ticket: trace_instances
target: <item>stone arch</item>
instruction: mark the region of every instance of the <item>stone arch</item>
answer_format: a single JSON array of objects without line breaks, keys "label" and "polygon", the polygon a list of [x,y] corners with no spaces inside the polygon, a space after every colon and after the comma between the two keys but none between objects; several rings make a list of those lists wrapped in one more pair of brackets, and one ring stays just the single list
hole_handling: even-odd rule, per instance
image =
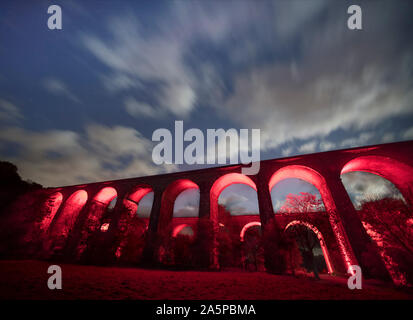
[{"label": "stone arch", "polygon": [[104,187],[96,194],[92,201],[90,205],[88,217],[88,225],[92,229],[89,231],[94,231],[95,228],[100,227],[100,223],[109,205],[118,195],[116,189],[112,187]]},{"label": "stone arch", "polygon": [[330,222],[338,243],[346,269],[348,270],[352,264],[355,264],[356,260],[354,254],[350,245],[343,227],[337,215],[337,209],[330,190],[324,177],[314,169],[307,166],[299,165],[289,165],[276,171],[271,177],[268,184],[270,193],[275,184],[287,178],[298,178],[314,185],[319,191],[325,208],[329,215]]},{"label": "stone arch", "polygon": [[261,222],[255,221],[251,222],[250,222],[243,226],[243,227],[240,233],[240,241],[243,242],[244,240],[245,233],[247,232],[249,228],[256,226],[260,226],[261,228]]},{"label": "stone arch", "polygon": [[172,219],[175,200],[182,191],[190,189],[199,189],[198,185],[192,181],[188,179],[181,179],[171,182],[165,190],[162,195],[161,204],[160,214],[158,224],[158,231],[165,230],[170,223]]},{"label": "stone arch", "polygon": [[285,233],[289,228],[294,226],[297,225],[302,225],[314,232],[318,239],[320,244],[329,274],[331,274],[334,272],[329,254],[327,248],[324,238],[321,232],[313,225],[307,222],[300,221],[298,220],[294,220],[287,224],[287,225],[284,230]]},{"label": "stone arch", "polygon": [[72,230],[81,211],[88,199],[88,194],[84,189],[78,190],[72,193],[70,197],[65,201],[58,215],[56,215],[49,228],[49,237],[51,241],[50,247],[53,251],[57,249],[62,249],[66,243],[66,240],[69,234]]},{"label": "stone arch", "polygon": [[181,225],[177,225],[172,231],[171,237],[176,238],[182,230],[188,227],[192,229],[194,231],[192,226],[188,224],[179,224]]},{"label": "stone arch", "polygon": [[[104,217],[108,207],[111,201],[116,198],[118,194],[115,188],[111,187],[102,187],[96,194],[93,198],[88,205],[87,210],[86,219],[82,226],[80,226],[80,234],[78,239],[76,239],[76,259],[80,258],[84,252],[93,235],[97,231],[101,231],[102,225],[102,221]],[[110,227],[110,223],[109,223],[106,230]]]},{"label": "stone arch", "polygon": [[122,200],[122,212],[121,212],[116,233],[117,234],[115,248],[116,246],[115,257],[121,261],[124,261],[137,263],[141,257],[147,229],[149,222],[149,218],[138,217],[138,213],[137,213],[141,200],[147,195],[154,191],[150,185],[144,184],[138,184],[131,189]]},{"label": "stone arch", "polygon": [[252,179],[245,175],[238,173],[229,173],[222,176],[215,181],[211,188],[210,193],[210,218],[214,224],[218,224],[218,200],[219,196],[224,189],[229,186],[235,184],[243,184],[247,185],[251,187],[256,191],[258,191],[256,185]]},{"label": "stone arch", "polygon": [[[212,222],[214,230],[218,230],[218,214],[219,210],[218,201],[220,195],[223,190],[227,187],[234,184],[243,184],[247,185],[251,187],[256,191],[258,191],[256,185],[252,179],[247,176],[240,173],[228,173],[218,178],[214,183],[211,188],[210,193],[210,219]],[[214,231],[214,236],[213,243],[214,241],[212,256],[212,264],[215,268],[219,268],[219,256],[217,244],[217,235]]]},{"label": "stone arch", "polygon": [[362,171],[378,175],[392,182],[400,191],[409,206],[413,207],[413,167],[410,166],[404,163],[389,157],[377,156],[363,156],[357,157],[347,162],[343,167],[340,174],[356,171]]},{"label": "stone arch", "polygon": [[131,192],[127,194],[123,201],[124,206],[128,212],[129,216],[134,216],[138,209],[140,201],[147,195],[152,192],[153,192],[153,188],[151,186],[147,185],[138,185],[133,188]]},{"label": "stone arch", "polygon": [[[411,209],[413,206],[413,167],[389,157],[371,155],[357,157],[347,162],[343,167],[341,171],[342,175],[346,173],[358,171],[365,172],[377,175],[391,182],[399,191],[402,195],[410,211],[410,218],[411,216]],[[387,246],[383,246],[382,241],[377,239],[375,240],[377,247],[378,245],[380,255],[385,266],[395,284],[405,283],[406,281],[405,274],[399,272],[397,260],[388,255],[384,249]],[[372,227],[363,223],[363,225],[370,237],[374,238],[374,235],[379,235],[375,231],[370,229]]]},{"label": "stone arch", "polygon": [[49,228],[55,216],[63,201],[63,197],[62,193],[58,192],[56,192],[51,195],[48,198],[44,204],[44,215],[42,220],[40,224],[40,229],[43,231],[47,231]]}]

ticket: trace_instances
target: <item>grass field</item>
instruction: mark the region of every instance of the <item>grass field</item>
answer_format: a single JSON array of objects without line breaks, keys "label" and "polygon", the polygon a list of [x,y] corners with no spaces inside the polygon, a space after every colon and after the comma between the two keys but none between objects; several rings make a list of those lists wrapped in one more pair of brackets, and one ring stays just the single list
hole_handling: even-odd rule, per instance
[{"label": "grass field", "polygon": [[105,267],[59,264],[62,269],[62,290],[49,290],[47,286],[47,269],[50,263],[38,261],[0,261],[0,299],[175,299],[257,299],[261,300],[274,299],[413,299],[413,291],[396,289],[391,286],[373,282],[364,281],[362,290],[351,290],[347,288],[346,279],[342,278],[323,277],[319,282],[309,278],[298,278],[290,276],[280,276],[259,272],[254,273],[240,272],[165,271],[132,268]]}]

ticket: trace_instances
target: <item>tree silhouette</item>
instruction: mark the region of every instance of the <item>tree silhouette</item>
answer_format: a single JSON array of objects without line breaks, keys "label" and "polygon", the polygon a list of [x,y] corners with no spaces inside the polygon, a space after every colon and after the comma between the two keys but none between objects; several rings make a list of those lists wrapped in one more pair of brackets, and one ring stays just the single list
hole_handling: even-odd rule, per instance
[{"label": "tree silhouette", "polygon": [[296,213],[315,212],[323,210],[324,206],[322,200],[317,198],[317,196],[313,194],[305,192],[301,192],[297,195],[291,193],[287,195],[286,200],[283,206],[279,210],[280,213]]},{"label": "tree silhouette", "polygon": [[413,217],[411,209],[409,209],[401,199],[385,198],[383,199],[375,199],[363,202],[359,213],[362,221],[370,237],[375,241],[379,248],[380,252],[388,266],[390,266],[391,270],[399,279],[403,285],[409,284],[413,284]]}]

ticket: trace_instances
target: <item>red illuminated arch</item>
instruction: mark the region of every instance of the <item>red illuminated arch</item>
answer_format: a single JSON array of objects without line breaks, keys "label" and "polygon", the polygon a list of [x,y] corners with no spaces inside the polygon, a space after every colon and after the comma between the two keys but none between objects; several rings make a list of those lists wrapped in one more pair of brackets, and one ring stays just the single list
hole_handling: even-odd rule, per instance
[{"label": "red illuminated arch", "polygon": [[58,210],[61,205],[63,199],[63,195],[59,192],[56,192],[50,196],[44,205],[44,208],[46,212],[46,214],[43,219],[40,226],[41,230],[46,231],[49,229],[50,225],[54,218]]},{"label": "red illuminated arch", "polygon": [[268,184],[270,193],[275,184],[287,178],[298,178],[314,185],[319,190],[324,206],[329,214],[330,221],[342,254],[345,265],[347,269],[352,265],[357,263],[353,252],[343,229],[342,225],[338,222],[339,220],[336,216],[337,209],[330,191],[323,176],[315,170],[309,167],[300,165],[290,165],[277,170],[271,177]]},{"label": "red illuminated arch", "polygon": [[135,187],[133,191],[127,196],[127,199],[132,201],[136,203],[137,204],[141,201],[143,197],[152,192],[153,192],[153,189],[149,186],[144,185],[136,187]]},{"label": "red illuminated arch", "polygon": [[89,218],[88,227],[90,231],[94,230],[99,225],[102,218],[111,201],[117,197],[117,190],[112,187],[104,187],[96,194],[89,208],[89,212],[88,217]]},{"label": "red illuminated arch", "polygon": [[261,228],[261,222],[255,221],[253,222],[247,223],[242,229],[240,233],[240,241],[242,242],[244,241],[244,237],[247,230],[252,227],[256,226],[260,226]]},{"label": "red illuminated arch", "polygon": [[123,201],[123,204],[131,216],[135,216],[137,212],[140,201],[147,195],[152,192],[153,192],[153,190],[150,186],[146,185],[140,185],[138,186],[137,186],[127,195]]},{"label": "red illuminated arch", "polygon": [[172,233],[172,237],[175,238],[176,238],[183,229],[188,227],[192,229],[193,231],[192,226],[191,226],[187,224],[181,224],[177,226],[173,229]]},{"label": "red illuminated arch", "polygon": [[245,175],[238,173],[229,173],[217,179],[214,183],[210,191],[210,218],[214,223],[218,223],[218,200],[221,193],[225,188],[233,184],[245,184],[251,187],[257,192],[257,188],[255,184],[252,179]]},{"label": "red illuminated arch", "polygon": [[101,189],[98,193],[94,198],[93,200],[107,205],[117,196],[117,191],[112,187],[106,187],[102,189]]},{"label": "red illuminated arch", "polygon": [[66,237],[73,227],[77,218],[79,214],[86,202],[88,198],[88,193],[84,190],[78,190],[71,195],[65,202],[61,213],[55,219],[51,228],[51,233],[54,235],[60,235]]},{"label": "red illuminated arch", "polygon": [[320,231],[314,226],[306,222],[296,220],[291,222],[285,227],[284,232],[285,232],[291,227],[297,225],[302,225],[313,231],[316,235],[320,243],[320,244],[329,274],[331,274],[334,272],[332,266],[330,258],[328,252],[326,244],[322,235]]},{"label": "red illuminated arch", "polygon": [[[238,173],[229,173],[222,176],[216,180],[211,188],[210,193],[210,218],[214,226],[214,230],[218,230],[218,210],[219,212],[218,200],[221,193],[225,188],[233,184],[245,184],[251,187],[257,192],[257,188],[255,184],[252,179],[245,175]],[[214,247],[212,252],[213,260],[213,265],[217,267],[219,266],[218,255],[218,248]],[[216,237],[216,234],[213,235]]]},{"label": "red illuminated arch", "polygon": [[165,190],[162,195],[161,203],[160,218],[158,226],[158,230],[164,230],[169,224],[173,216],[174,203],[178,195],[185,190],[192,189],[199,189],[198,185],[192,181],[188,179],[179,179],[171,183]]},{"label": "red illuminated arch", "polygon": [[413,206],[413,189],[413,169],[412,167],[401,162],[388,157],[378,156],[362,156],[351,160],[344,165],[340,174],[342,174],[354,171],[361,171],[376,174],[390,181],[399,189],[409,206]]}]

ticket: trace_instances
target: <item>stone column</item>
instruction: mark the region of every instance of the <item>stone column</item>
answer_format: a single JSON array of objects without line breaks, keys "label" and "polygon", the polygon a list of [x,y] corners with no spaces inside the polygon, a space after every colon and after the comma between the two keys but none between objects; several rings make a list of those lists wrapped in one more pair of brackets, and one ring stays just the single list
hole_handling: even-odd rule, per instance
[{"label": "stone column", "polygon": [[213,269],[219,269],[218,248],[217,234],[219,231],[218,221],[213,220],[211,216],[211,210],[210,195],[213,179],[212,179],[199,183],[200,192],[199,213],[199,218],[197,232],[197,248],[199,251],[195,253],[198,257],[198,264],[202,267]]},{"label": "stone column", "polygon": [[262,228],[264,229],[265,225],[269,222],[274,215],[274,211],[272,201],[271,194],[269,188],[269,177],[262,173],[263,169],[261,169],[260,173],[256,176],[257,196],[258,200],[260,217]]},{"label": "stone column", "polygon": [[161,204],[162,200],[162,195],[164,190],[161,186],[153,189],[154,194],[154,198],[151,210],[148,227],[146,240],[145,247],[142,254],[142,265],[147,266],[153,266],[158,263],[157,258],[157,251],[159,248],[158,229],[158,225],[160,217]]},{"label": "stone column", "polygon": [[346,269],[350,265],[359,265],[362,269],[364,276],[371,277],[389,279],[389,275],[380,256],[362,224],[362,223],[340,178],[340,173],[325,170],[322,173],[325,179],[336,209],[329,213],[330,222],[345,260]]}]

